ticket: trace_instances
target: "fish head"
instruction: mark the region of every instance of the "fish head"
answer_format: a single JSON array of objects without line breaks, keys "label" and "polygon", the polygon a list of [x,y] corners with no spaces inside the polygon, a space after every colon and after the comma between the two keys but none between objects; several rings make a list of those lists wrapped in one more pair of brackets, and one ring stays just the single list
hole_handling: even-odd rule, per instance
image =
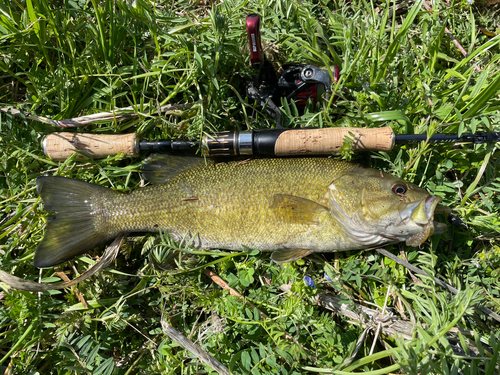
[{"label": "fish head", "polygon": [[[408,246],[417,246],[424,242],[435,231],[434,214],[435,210],[442,198],[430,194],[420,187],[401,179],[371,168],[362,167],[343,175],[331,182],[327,195],[327,204],[331,214],[340,224],[348,236],[351,242],[357,242],[360,248],[381,245],[387,243],[405,241]],[[436,223],[440,232],[444,229],[442,224]]]}]

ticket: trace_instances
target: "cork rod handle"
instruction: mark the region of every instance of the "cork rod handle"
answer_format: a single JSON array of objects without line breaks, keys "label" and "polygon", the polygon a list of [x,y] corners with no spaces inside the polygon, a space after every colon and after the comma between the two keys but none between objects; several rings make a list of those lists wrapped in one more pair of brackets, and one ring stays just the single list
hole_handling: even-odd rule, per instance
[{"label": "cork rod handle", "polygon": [[[139,152],[137,134],[111,135],[103,135],[80,133],[57,132],[49,135],[44,139],[43,144],[44,153],[53,160],[58,161],[64,160],[77,151],[81,152],[97,159],[115,155],[119,153],[123,153],[130,156],[138,156]],[[78,158],[83,158],[83,156],[78,156]]]},{"label": "cork rod handle", "polygon": [[276,156],[319,155],[338,153],[344,142],[346,136],[353,139],[352,147],[354,151],[388,151],[393,148],[395,140],[395,136],[391,127],[383,127],[381,128],[331,128],[309,129],[295,129],[284,132],[277,137],[275,144],[274,152]]},{"label": "cork rod handle", "polygon": [[[234,148],[234,154],[269,156],[298,156],[329,155],[339,152],[346,136],[352,139],[352,150],[357,151],[390,151],[394,145],[395,135],[390,127],[384,127],[375,129],[359,128],[282,129],[258,130],[251,132],[234,132],[228,139],[228,134],[224,133],[223,141],[209,142],[209,151],[226,150],[230,143]],[[139,156],[140,146],[136,134],[116,135],[102,135],[78,133],[52,133],[45,138],[43,145],[45,154],[53,160],[59,161],[64,160],[76,151],[86,154],[96,159],[123,153],[130,156]],[[192,150],[192,142],[186,142],[172,141],[176,146],[171,148],[178,150],[184,149],[180,144],[186,143],[188,148]]]}]

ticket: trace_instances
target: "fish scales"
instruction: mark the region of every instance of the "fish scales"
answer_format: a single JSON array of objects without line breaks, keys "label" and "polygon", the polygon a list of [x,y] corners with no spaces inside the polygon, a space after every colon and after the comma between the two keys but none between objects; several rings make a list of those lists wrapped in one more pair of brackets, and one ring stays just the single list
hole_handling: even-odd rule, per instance
[{"label": "fish scales", "polygon": [[167,231],[177,241],[185,238],[198,248],[240,249],[244,247],[265,251],[273,251],[272,259],[278,262],[293,261],[314,252],[326,252],[365,248],[403,241],[414,247],[426,240],[434,231],[434,211],[440,200],[419,187],[391,175],[353,163],[326,158],[253,159],[247,161],[205,165],[202,159],[175,157],[163,155],[150,158],[143,168],[144,175],[156,184],[124,194],[95,185],[61,177],[42,176],[37,179],[37,189],[47,210],[56,214],[49,217],[45,235],[35,254],[34,262],[37,267],[50,267],[84,253],[122,233]]},{"label": "fish scales", "polygon": [[[330,159],[288,159],[286,165],[279,159],[262,159],[244,164],[236,162],[197,167],[181,173],[164,184],[151,186],[133,191],[128,195],[117,194],[107,201],[104,211],[113,213],[103,219],[102,225],[128,232],[161,230],[171,233],[177,241],[188,233],[189,237],[197,235],[194,241],[196,247],[214,247],[228,249],[239,249],[242,245],[260,250],[274,250],[280,247],[300,247],[310,243],[314,236],[317,240],[316,246],[339,246],[343,238],[335,225],[331,225],[331,230],[337,232],[323,233],[325,228],[316,226],[312,229],[310,224],[292,224],[278,220],[270,207],[270,199],[276,194],[284,194],[306,198],[319,204],[324,204],[326,188],[332,181],[332,177],[356,166]],[[120,207],[119,211],[113,207]]]}]

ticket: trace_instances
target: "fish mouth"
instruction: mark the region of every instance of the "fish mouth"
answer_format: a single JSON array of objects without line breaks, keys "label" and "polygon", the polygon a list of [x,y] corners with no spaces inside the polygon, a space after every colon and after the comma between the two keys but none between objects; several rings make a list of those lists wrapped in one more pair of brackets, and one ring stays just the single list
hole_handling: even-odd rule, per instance
[{"label": "fish mouth", "polygon": [[403,220],[410,219],[416,224],[425,225],[433,220],[434,212],[437,206],[442,200],[442,198],[437,196],[428,196],[427,198],[420,201],[413,202],[408,204],[406,208],[401,212],[401,217]]},{"label": "fish mouth", "polygon": [[[424,242],[430,236],[434,233],[435,227],[433,219],[435,210],[437,206],[442,200],[442,198],[435,196],[430,196],[423,200],[410,205],[409,216],[413,222],[422,226],[422,230],[406,239],[406,244],[410,246],[418,246]],[[439,228],[441,231],[443,228]]]},{"label": "fish mouth", "polygon": [[420,224],[426,224],[433,219],[434,212],[438,204],[442,201],[442,197],[433,196],[429,196],[424,200],[412,211],[411,218],[415,223]]}]

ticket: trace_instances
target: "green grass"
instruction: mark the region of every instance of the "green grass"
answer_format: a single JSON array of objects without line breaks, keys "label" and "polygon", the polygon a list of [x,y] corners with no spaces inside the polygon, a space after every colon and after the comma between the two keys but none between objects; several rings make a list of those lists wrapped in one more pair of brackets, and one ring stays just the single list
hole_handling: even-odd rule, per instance
[{"label": "green grass", "polygon": [[[345,156],[410,180],[437,195],[467,224],[467,231],[456,227],[417,248],[389,246],[393,253],[403,249],[410,262],[460,289],[458,296],[449,296],[428,278],[419,277],[424,283],[414,283],[404,268],[374,252],[352,252],[319,256],[279,267],[261,253],[186,255],[173,271],[165,271],[159,266],[179,248],[167,238],[156,242],[152,236],[130,238],[112,267],[77,286],[89,307],[84,309],[74,290],[38,294],[12,290],[0,282],[4,295],[0,302],[0,366],[9,366],[13,373],[46,374],[191,374],[212,372],[161,332],[161,316],[227,366],[234,373],[279,374],[334,373],[479,374],[498,374],[499,325],[473,308],[480,303],[500,314],[500,201],[499,152],[495,144],[464,146],[422,144],[395,148],[393,152]],[[193,102],[191,109],[175,114],[91,125],[77,131],[108,133],[137,132],[147,139],[188,137],[195,140],[212,131],[273,127],[273,121],[264,114],[251,115],[251,106],[239,96],[241,85],[251,76],[244,24],[246,14],[260,12],[267,55],[277,65],[290,61],[315,64],[327,70],[341,63],[342,79],[332,88],[340,99],[324,103],[321,109],[299,116],[293,106],[283,108],[286,126],[391,126],[396,133],[500,131],[500,35],[489,37],[477,28],[499,33],[498,7],[456,2],[451,6],[438,0],[433,6],[434,12],[426,12],[419,0],[403,14],[393,17],[392,2],[378,3],[355,0],[351,2],[278,0],[206,2],[186,1],[101,1],[0,0],[0,106],[20,108],[26,114],[63,119],[129,106],[142,107]],[[0,120],[0,241],[1,269],[30,280],[54,280],[54,270],[36,270],[32,265],[33,252],[43,236],[46,213],[35,190],[35,177],[45,173],[71,177],[126,191],[140,187],[140,160],[119,156],[102,160],[51,162],[41,152],[40,139],[56,128],[2,112]],[[373,332],[366,337],[353,362],[347,364],[363,329],[315,305],[314,298],[322,291],[333,291],[348,301],[363,300],[383,306],[390,285],[387,307],[418,324],[414,340],[405,343],[381,336],[370,356]],[[209,267],[269,317],[263,320],[255,309],[225,292],[202,273]],[[103,249],[64,265],[71,279],[82,273]],[[447,26],[469,54],[465,59],[444,33]],[[453,337],[465,354],[454,353],[445,337]],[[315,290],[303,284],[305,274],[316,282]],[[451,331],[454,326],[474,332],[472,336]],[[290,283],[292,292],[282,293],[278,286]],[[325,271],[335,281],[326,282]]]}]

